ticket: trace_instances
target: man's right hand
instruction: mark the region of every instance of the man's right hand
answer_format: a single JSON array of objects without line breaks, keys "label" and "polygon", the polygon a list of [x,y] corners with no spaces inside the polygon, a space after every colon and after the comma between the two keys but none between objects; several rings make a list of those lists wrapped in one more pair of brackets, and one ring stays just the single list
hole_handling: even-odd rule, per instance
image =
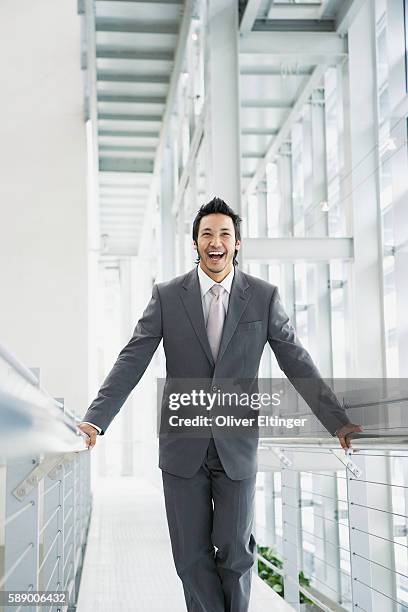
[{"label": "man's right hand", "polygon": [[88,449],[92,449],[95,445],[98,432],[95,428],[87,423],[79,423],[76,427],[88,435],[89,437],[85,439]]}]

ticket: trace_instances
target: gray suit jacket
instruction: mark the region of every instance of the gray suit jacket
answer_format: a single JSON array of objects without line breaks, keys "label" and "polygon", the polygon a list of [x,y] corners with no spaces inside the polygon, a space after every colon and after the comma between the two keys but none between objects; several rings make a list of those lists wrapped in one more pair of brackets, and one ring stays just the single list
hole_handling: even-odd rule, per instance
[{"label": "gray suit jacket", "polygon": [[[170,281],[154,285],[151,299],[138,323],[130,340],[120,353],[111,371],[103,383],[97,396],[82,419],[100,426],[103,434],[145,371],[162,338],[166,359],[167,381],[174,379],[207,379],[213,391],[218,390],[217,383],[223,379],[236,379],[257,380],[259,364],[265,344],[269,343],[277,358],[280,367],[327,430],[333,435],[339,427],[349,422],[344,410],[331,390],[323,381],[309,354],[298,339],[281,304],[277,287],[260,279],[243,273],[236,267],[218,356],[214,364],[206,333],[197,270],[195,269]],[[171,437],[164,435],[159,439],[159,467],[177,476],[190,477],[199,469],[208,445],[208,437]],[[253,436],[218,437],[213,432],[219,456],[228,476],[236,481],[254,475],[257,470],[257,438]],[[301,383],[301,379],[315,382],[315,393],[310,393]]]}]

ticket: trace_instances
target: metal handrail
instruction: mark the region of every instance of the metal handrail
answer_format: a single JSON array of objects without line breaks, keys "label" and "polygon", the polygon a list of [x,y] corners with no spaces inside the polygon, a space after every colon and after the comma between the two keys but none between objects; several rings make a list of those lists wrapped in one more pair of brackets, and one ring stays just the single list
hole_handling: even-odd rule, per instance
[{"label": "metal handrail", "polygon": [[[345,435],[346,440],[353,441],[356,443],[351,450],[355,448],[367,449],[374,448],[379,450],[383,450],[399,448],[406,448],[408,451],[408,431],[406,435],[396,434],[388,434],[384,432],[379,432],[374,434],[360,433],[356,432]],[[318,447],[331,449],[334,448],[339,448],[339,442],[337,437],[328,438],[299,436],[297,437],[259,437],[260,446],[275,447],[283,448],[284,447],[294,447],[298,448],[307,447]]]},{"label": "metal handrail", "polygon": [[348,402],[343,398],[344,402],[344,406],[346,409],[355,408],[361,408],[373,406],[377,406],[385,404],[404,402],[408,401],[408,397],[397,397],[395,398],[386,398],[375,400],[367,401],[367,400],[362,403],[357,403],[353,404]]},{"label": "metal handrail", "polygon": [[39,381],[33,373],[2,345],[0,345],[0,360],[4,360],[9,366],[28,382],[33,385],[39,386]]},{"label": "metal handrail", "polygon": [[31,371],[22,364],[8,351],[0,345],[0,441],[1,455],[0,460],[32,454],[77,452],[87,450],[86,435],[77,428],[78,419],[69,414],[64,413],[62,404],[58,402],[44,389],[40,385],[38,380]]}]

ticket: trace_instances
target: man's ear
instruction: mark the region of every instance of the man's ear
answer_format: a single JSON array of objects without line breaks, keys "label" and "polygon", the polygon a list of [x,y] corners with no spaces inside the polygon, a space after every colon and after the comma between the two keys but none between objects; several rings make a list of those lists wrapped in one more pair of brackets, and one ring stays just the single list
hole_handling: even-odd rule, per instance
[{"label": "man's ear", "polygon": [[196,251],[197,249],[197,244],[193,239],[193,247]]},{"label": "man's ear", "polygon": [[235,246],[236,250],[239,250],[241,245],[241,244],[240,240],[237,240]]}]

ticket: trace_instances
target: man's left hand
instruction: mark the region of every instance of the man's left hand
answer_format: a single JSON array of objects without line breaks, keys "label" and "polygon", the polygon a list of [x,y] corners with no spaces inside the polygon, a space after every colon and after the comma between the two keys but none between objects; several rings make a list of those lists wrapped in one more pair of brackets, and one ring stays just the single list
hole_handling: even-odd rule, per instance
[{"label": "man's left hand", "polygon": [[339,439],[341,447],[346,450],[352,447],[350,440],[346,439],[346,435],[350,433],[361,432],[363,431],[361,426],[355,424],[349,423],[344,425],[338,430],[337,430],[336,434]]}]

